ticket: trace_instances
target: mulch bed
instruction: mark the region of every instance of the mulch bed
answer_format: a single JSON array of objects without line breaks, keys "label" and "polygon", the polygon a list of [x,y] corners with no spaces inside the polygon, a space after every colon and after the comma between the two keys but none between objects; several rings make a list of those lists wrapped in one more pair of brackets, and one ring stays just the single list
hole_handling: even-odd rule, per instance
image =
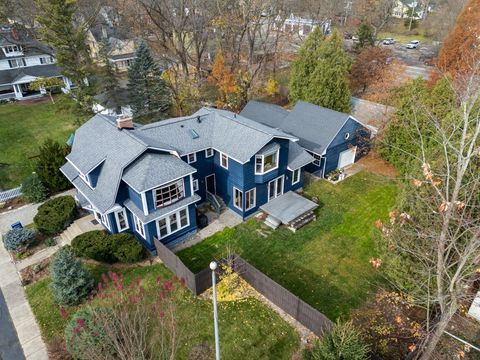
[{"label": "mulch bed", "polygon": [[397,177],[398,173],[396,169],[389,163],[382,159],[379,155],[372,151],[357,162],[362,165],[365,169],[373,173],[389,177]]},{"label": "mulch bed", "polygon": [[49,264],[52,258],[48,258],[43,260],[39,263],[32,265],[20,271],[20,274],[23,286],[33,283],[49,275]]},{"label": "mulch bed", "polygon": [[20,197],[17,197],[17,198],[9,200],[2,204],[1,203],[0,209],[0,213],[6,212],[11,210],[16,209],[26,204],[24,200]]}]

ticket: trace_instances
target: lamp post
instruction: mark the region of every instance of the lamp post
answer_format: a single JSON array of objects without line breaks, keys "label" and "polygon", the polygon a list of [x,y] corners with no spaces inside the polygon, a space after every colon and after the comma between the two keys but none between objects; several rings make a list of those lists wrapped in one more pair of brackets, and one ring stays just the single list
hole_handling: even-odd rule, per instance
[{"label": "lamp post", "polygon": [[217,263],[214,261],[212,261],[209,266],[212,271],[212,285],[213,297],[214,319],[214,326],[215,340],[216,360],[220,360],[220,350],[219,339],[218,318],[217,306],[216,291],[216,278],[215,271],[217,268]]}]

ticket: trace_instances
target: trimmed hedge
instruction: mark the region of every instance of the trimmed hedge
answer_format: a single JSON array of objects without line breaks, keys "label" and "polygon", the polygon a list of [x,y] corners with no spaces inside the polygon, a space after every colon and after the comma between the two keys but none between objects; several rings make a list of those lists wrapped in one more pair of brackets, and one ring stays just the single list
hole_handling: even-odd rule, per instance
[{"label": "trimmed hedge", "polygon": [[16,252],[21,251],[27,248],[31,244],[35,237],[36,232],[32,229],[28,228],[22,228],[18,229],[12,229],[7,232],[3,237],[4,246],[7,250]]},{"label": "trimmed hedge", "polygon": [[145,255],[144,247],[135,239],[133,235],[127,233],[123,233],[110,235],[102,231],[97,230],[78,235],[72,242],[72,247],[76,255],[82,257],[96,260],[102,262],[110,263],[117,262],[126,262],[131,263],[139,261],[143,259]]},{"label": "trimmed hedge", "polygon": [[50,199],[40,206],[34,220],[35,225],[39,232],[49,235],[58,233],[64,230],[73,222],[76,214],[76,204],[74,198],[70,196],[63,196]]}]

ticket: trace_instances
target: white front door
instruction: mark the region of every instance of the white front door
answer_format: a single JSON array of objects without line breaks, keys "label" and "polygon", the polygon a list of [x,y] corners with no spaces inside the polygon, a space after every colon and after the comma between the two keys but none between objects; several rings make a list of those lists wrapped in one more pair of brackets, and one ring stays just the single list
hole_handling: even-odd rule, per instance
[{"label": "white front door", "polygon": [[355,162],[356,148],[357,147],[353,147],[353,148],[341,152],[339,156],[338,167],[340,169],[352,164]]}]

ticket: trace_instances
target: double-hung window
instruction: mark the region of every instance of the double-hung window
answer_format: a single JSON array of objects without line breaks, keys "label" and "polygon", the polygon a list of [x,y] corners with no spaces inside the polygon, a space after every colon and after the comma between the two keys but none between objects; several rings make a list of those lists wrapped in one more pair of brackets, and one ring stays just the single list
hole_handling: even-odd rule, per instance
[{"label": "double-hung window", "polygon": [[234,201],[234,206],[240,210],[244,211],[243,210],[243,192],[238,189],[234,187],[233,189]]},{"label": "double-hung window", "polygon": [[121,232],[129,228],[129,226],[126,211],[123,207],[122,209],[116,212],[115,214],[118,232]]},{"label": "double-hung window", "polygon": [[297,184],[300,180],[300,168],[293,170],[292,181],[292,185],[295,184]]},{"label": "double-hung window", "polygon": [[165,217],[158,220],[157,222],[158,230],[158,234],[160,239],[165,237],[182,229],[189,226],[188,209],[184,208],[180,210]]},{"label": "double-hung window", "polygon": [[155,207],[158,208],[166,206],[174,203],[179,200],[183,198],[185,194],[184,189],[184,179],[180,179],[160,188],[154,189],[154,195]]},{"label": "double-hung window", "polygon": [[228,156],[226,154],[222,153],[220,153],[220,164],[223,168],[228,169]]},{"label": "double-hung window", "polygon": [[50,64],[54,63],[54,61],[53,57],[49,56],[45,56],[47,57],[40,57],[40,64]]},{"label": "double-hung window", "polygon": [[255,188],[248,190],[245,194],[245,210],[247,211],[255,207],[256,205],[256,188]]},{"label": "double-hung window", "polygon": [[192,185],[193,183],[193,192],[195,192],[199,190],[199,183],[198,179],[194,179]]},{"label": "double-hung window", "polygon": [[17,59],[12,59],[8,60],[10,68],[26,67],[26,62],[24,58],[19,58]]},{"label": "double-hung window", "polygon": [[196,162],[196,153],[191,153],[187,155],[187,163],[190,164]]},{"label": "double-hung window", "polygon": [[313,164],[317,166],[320,166],[321,164],[321,156],[317,154],[313,153],[310,154],[314,157],[314,159]]},{"label": "double-hung window", "polygon": [[256,155],[255,158],[255,174],[263,174],[278,168],[278,164],[279,150],[275,150],[275,151],[268,154],[262,155]]},{"label": "double-hung window", "polygon": [[141,222],[139,218],[133,214],[132,215],[134,223],[135,231],[140,234],[144,239],[145,237],[145,231],[143,222]]},{"label": "double-hung window", "polygon": [[212,148],[207,148],[205,151],[205,157],[208,158],[213,156],[214,154],[214,152]]},{"label": "double-hung window", "polygon": [[268,183],[268,201],[269,201],[283,194],[284,182],[284,177],[283,175],[273,180]]}]

